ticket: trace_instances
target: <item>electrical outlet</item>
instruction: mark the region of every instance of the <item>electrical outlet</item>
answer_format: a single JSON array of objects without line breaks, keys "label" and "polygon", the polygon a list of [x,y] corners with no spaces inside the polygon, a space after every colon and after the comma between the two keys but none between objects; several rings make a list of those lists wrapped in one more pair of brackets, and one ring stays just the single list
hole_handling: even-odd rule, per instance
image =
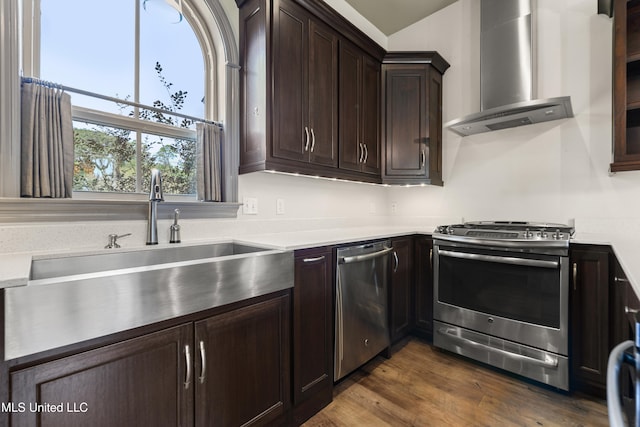
[{"label": "electrical outlet", "polygon": [[254,215],[258,214],[258,199],[256,198],[244,198],[243,201],[243,214]]},{"label": "electrical outlet", "polygon": [[279,215],[284,215],[285,213],[285,203],[284,199],[277,199],[276,202],[276,214]]}]

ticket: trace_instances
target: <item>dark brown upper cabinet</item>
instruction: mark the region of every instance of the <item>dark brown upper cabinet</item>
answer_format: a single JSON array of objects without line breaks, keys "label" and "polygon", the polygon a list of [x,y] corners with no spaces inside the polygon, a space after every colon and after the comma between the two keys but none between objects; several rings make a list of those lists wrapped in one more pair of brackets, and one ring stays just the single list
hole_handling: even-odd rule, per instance
[{"label": "dark brown upper cabinet", "polygon": [[[241,103],[240,132],[240,173],[268,170],[373,182],[380,182],[379,114],[380,64],[385,51],[323,2],[311,2],[299,0],[236,0],[240,10]],[[341,56],[338,49],[346,43],[352,44],[360,52],[358,69],[339,68]],[[356,146],[365,139],[370,141],[364,150],[341,149],[339,135],[357,135]],[[342,111],[340,104],[348,100],[356,109],[357,120],[346,122],[341,114],[353,115],[353,111]],[[339,78],[344,75],[350,79],[356,79],[357,88],[340,85]],[[350,160],[341,156],[354,156],[356,168],[349,165]],[[346,90],[356,90],[355,95]]]},{"label": "dark brown upper cabinet", "polygon": [[443,185],[442,176],[442,75],[450,65],[436,52],[394,52],[388,54],[383,61],[382,71],[383,79],[383,131],[384,163],[382,173],[382,182],[390,184],[426,184]]},{"label": "dark brown upper cabinet", "polygon": [[614,65],[613,114],[614,118],[613,145],[613,162],[610,166],[610,170],[614,172],[640,169],[640,0],[614,0]]},{"label": "dark brown upper cabinet", "polygon": [[274,133],[272,157],[279,159],[307,162],[336,168],[338,162],[337,151],[337,63],[338,38],[336,34],[322,23],[316,20],[302,8],[286,0],[281,0],[274,15],[273,74],[274,87],[273,100]]},{"label": "dark brown upper cabinet", "polygon": [[339,122],[340,158],[339,165],[341,169],[364,172],[380,176],[380,89],[381,63],[377,61],[352,44],[346,41],[341,41],[339,53],[339,78],[340,90],[339,94],[340,106]]}]

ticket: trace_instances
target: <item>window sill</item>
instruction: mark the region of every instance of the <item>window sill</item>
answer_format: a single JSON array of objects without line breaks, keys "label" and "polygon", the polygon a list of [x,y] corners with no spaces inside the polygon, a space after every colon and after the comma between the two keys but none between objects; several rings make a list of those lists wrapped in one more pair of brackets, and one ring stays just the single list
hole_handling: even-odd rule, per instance
[{"label": "window sill", "polygon": [[[45,222],[105,221],[122,220],[142,220],[148,217],[148,201],[134,200],[46,199],[10,198],[0,198],[0,223]],[[221,218],[236,218],[238,209],[242,205],[238,203],[217,202],[176,201],[167,201],[158,203],[158,219],[172,219],[174,209],[180,209],[180,217],[186,219]]]}]

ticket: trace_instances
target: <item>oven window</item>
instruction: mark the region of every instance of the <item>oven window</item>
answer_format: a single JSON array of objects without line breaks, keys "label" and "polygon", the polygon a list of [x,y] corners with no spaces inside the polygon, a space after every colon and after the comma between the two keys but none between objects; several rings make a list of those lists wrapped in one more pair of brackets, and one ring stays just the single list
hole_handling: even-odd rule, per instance
[{"label": "oven window", "polygon": [[[487,261],[463,259],[439,255],[438,301],[491,315],[554,328],[560,328],[560,267],[554,268],[507,264]],[[497,254],[498,256],[521,257],[523,254],[513,255]],[[547,257],[546,259],[558,261],[558,257]]]}]

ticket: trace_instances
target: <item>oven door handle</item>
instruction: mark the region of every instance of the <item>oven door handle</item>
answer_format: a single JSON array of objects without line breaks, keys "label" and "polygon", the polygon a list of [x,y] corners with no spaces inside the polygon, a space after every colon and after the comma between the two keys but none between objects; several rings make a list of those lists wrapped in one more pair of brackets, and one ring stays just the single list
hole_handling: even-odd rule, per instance
[{"label": "oven door handle", "polygon": [[559,265],[559,261],[554,261],[533,259],[514,257],[506,257],[471,253],[442,250],[438,250],[439,255],[462,259],[483,261],[507,264],[556,269]]},{"label": "oven door handle", "polygon": [[380,257],[394,250],[392,246],[379,251],[371,253],[360,255],[341,257],[337,260],[339,264],[346,264],[356,262],[360,262]]},{"label": "oven door handle", "polygon": [[469,339],[461,337],[452,332],[456,331],[453,329],[444,327],[438,329],[438,333],[445,335],[449,338],[468,345],[485,350],[486,351],[501,355],[510,359],[526,362],[549,368],[558,368],[558,358],[547,354],[544,355],[544,360],[542,360],[528,356],[511,352],[479,343]]}]

